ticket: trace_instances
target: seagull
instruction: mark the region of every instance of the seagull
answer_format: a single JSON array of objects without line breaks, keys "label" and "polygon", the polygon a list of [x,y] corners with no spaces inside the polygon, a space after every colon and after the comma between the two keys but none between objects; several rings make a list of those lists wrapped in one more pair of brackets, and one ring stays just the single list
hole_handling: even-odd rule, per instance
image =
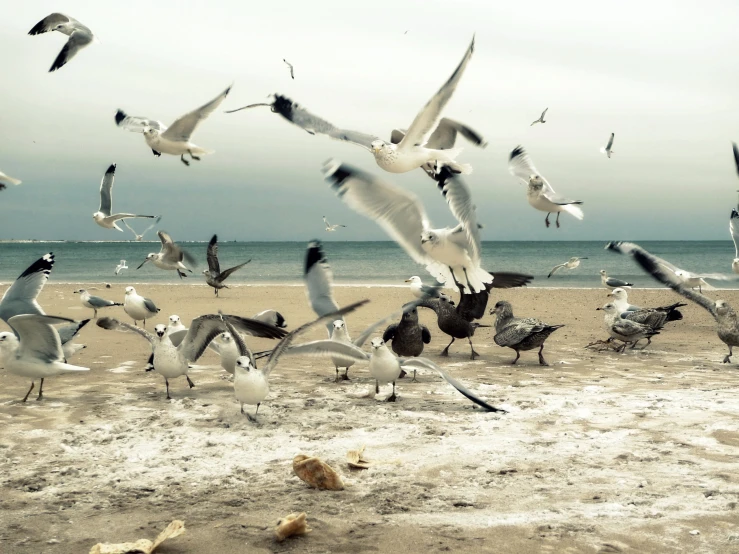
[{"label": "seagull", "polygon": [[[322,248],[320,241],[310,241],[307,247],[304,270],[304,279],[309,302],[314,312],[320,317],[339,310],[339,306],[334,298],[332,289],[333,281],[333,274]],[[326,325],[329,338],[331,338],[334,326],[330,320]]]},{"label": "seagull", "polygon": [[11,177],[0,171],[0,190],[4,190],[9,185],[15,186],[19,185],[23,182],[15,178]]},{"label": "seagull", "polygon": [[283,62],[289,67],[290,71],[291,78],[294,80],[294,70],[293,65],[289,63],[286,59],[283,59]]},{"label": "seagull", "polygon": [[198,125],[208,117],[222,102],[231,90],[231,85],[214,99],[206,104],[180,117],[168,129],[162,122],[135,116],[129,116],[119,108],[115,116],[116,124],[129,131],[143,133],[146,143],[152,150],[155,156],[159,156],[163,153],[173,155],[179,155],[183,164],[189,167],[190,163],[184,158],[184,154],[189,154],[191,159],[200,161],[200,156],[214,153],[190,142],[191,137]]},{"label": "seagull", "polygon": [[62,67],[78,53],[83,48],[90,44],[96,38],[89,28],[72,18],[60,13],[53,13],[40,21],[29,31],[29,35],[37,35],[52,31],[57,31],[70,37],[54,61],[48,72],[52,72]]},{"label": "seagull", "polygon": [[402,140],[396,144],[387,142],[376,136],[349,130],[340,129],[328,122],[312,114],[285,96],[275,95],[272,103],[252,104],[226,113],[231,113],[244,109],[259,106],[269,106],[273,112],[278,113],[292,123],[302,128],[311,134],[324,134],[334,139],[349,142],[364,148],[372,153],[378,166],[387,171],[394,173],[405,173],[429,163],[439,162],[457,173],[470,173],[472,169],[468,164],[458,164],[455,158],[461,153],[461,149],[432,149],[429,145],[430,138],[439,125],[442,111],[451,98],[470,60],[474,50],[474,36],[462,60],[452,75],[417,115]]},{"label": "seagull", "polygon": [[511,304],[506,301],[498,301],[490,313],[496,315],[496,320],[494,341],[498,346],[512,348],[516,353],[516,358],[511,362],[514,366],[520,357],[520,352],[539,348],[538,356],[540,365],[549,366],[543,356],[544,343],[551,334],[565,325],[548,325],[535,318],[515,318]]},{"label": "seagull", "polygon": [[613,299],[611,302],[615,305],[621,314],[621,318],[627,318],[631,319],[630,315],[645,312],[658,311],[666,314],[666,322],[682,320],[684,315],[677,309],[687,305],[680,302],[667,306],[652,308],[644,308],[628,303],[628,295],[626,290],[622,288],[617,288],[612,290],[607,296]]},{"label": "seagull", "polygon": [[40,386],[37,400],[41,400],[43,396],[43,384],[45,378],[68,372],[79,371],[89,371],[89,368],[71,365],[66,363],[59,334],[53,325],[63,323],[77,323],[71,319],[51,316],[32,314],[12,316],[7,322],[16,334],[8,332],[0,333],[0,349],[3,353],[4,365],[9,372],[24,377],[31,378],[32,384],[22,401],[25,403],[35,385],[35,380],[40,378]]},{"label": "seagull", "polygon": [[571,257],[567,262],[554,266],[546,278],[550,278],[554,273],[563,268],[565,268],[569,270],[577,268],[580,264],[580,260],[587,259],[589,257]]},{"label": "seagull", "polygon": [[114,182],[114,177],[116,168],[116,164],[111,164],[104,175],[100,187],[100,206],[98,211],[93,214],[93,220],[100,226],[107,229],[116,229],[122,232],[124,231],[117,225],[117,221],[129,218],[142,218],[155,219],[159,220],[160,216],[138,215],[126,213],[111,214],[112,208],[112,189]]},{"label": "seagull", "polygon": [[682,296],[694,302],[708,311],[717,323],[717,332],[719,339],[729,347],[729,353],[723,358],[723,363],[729,363],[733,353],[733,346],[739,346],[739,320],[736,313],[730,305],[724,300],[715,301],[691,289],[670,271],[666,269],[665,260],[653,255],[635,243],[625,242],[609,242],[605,248],[623,254],[631,255],[640,266],[656,280],[667,286]]},{"label": "seagull", "polygon": [[[186,331],[188,328],[183,325],[178,315],[171,315],[169,318],[169,323],[166,328],[166,335],[170,337],[174,334],[180,331]],[[154,352],[152,347],[152,352],[147,362],[146,371],[150,371],[154,369]],[[178,346],[181,340],[184,335],[177,335],[173,341],[174,346]]]},{"label": "seagull", "polygon": [[282,314],[273,309],[267,309],[255,315],[251,318],[268,323],[276,327],[281,328],[286,328],[287,326],[286,320]]},{"label": "seagull", "polygon": [[410,284],[410,289],[413,295],[417,298],[423,298],[427,296],[434,298],[438,298],[442,294],[438,286],[434,286],[424,285],[420,277],[418,276],[413,276],[404,281]]},{"label": "seagull", "polygon": [[144,236],[160,222],[162,216],[158,216],[155,221],[155,222],[150,225],[140,234],[136,233],[134,229],[130,227],[125,219],[123,221],[124,225],[132,232],[135,238],[135,241],[139,242],[143,241]]},{"label": "seagull", "polygon": [[710,273],[700,274],[691,272],[687,270],[681,269],[664,260],[659,260],[664,269],[671,272],[684,284],[693,289],[698,288],[700,293],[704,287],[712,291],[714,287],[707,283],[705,279],[713,280],[732,281],[739,279],[734,275],[729,275],[714,273]]},{"label": "seagull", "polygon": [[438,185],[459,225],[453,228],[433,228],[422,204],[415,195],[391,184],[383,182],[371,175],[336,161],[328,161],[324,168],[326,177],[339,198],[355,211],[377,222],[406,252],[416,262],[425,265],[426,269],[441,283],[450,288],[456,288],[457,282],[462,282],[466,292],[478,292],[484,289],[486,283],[492,283],[493,277],[480,267],[481,240],[474,206],[469,188],[444,167],[445,178]]},{"label": "seagull", "polygon": [[612,338],[624,342],[619,351],[624,351],[628,343],[632,343],[634,347],[639,340],[646,338],[651,342],[651,337],[659,333],[659,330],[654,330],[651,326],[626,319],[621,318],[619,311],[613,303],[609,303],[601,308],[595,309],[605,311],[604,321],[606,329]]},{"label": "seagull", "polygon": [[102,308],[116,306],[123,306],[123,304],[115,302],[96,296],[91,295],[86,289],[79,289],[72,292],[76,294],[80,294],[80,300],[83,306],[94,310],[94,314],[93,318],[97,318],[97,311]]},{"label": "seagull", "polygon": [[223,282],[233,273],[250,262],[250,259],[243,263],[225,270],[221,272],[218,257],[217,235],[213,234],[207,249],[207,257],[208,269],[202,270],[205,277],[206,283],[213,288],[216,296],[219,297],[219,289],[228,288]]},{"label": "seagull", "polygon": [[730,216],[730,231],[735,247],[735,257],[732,262],[732,270],[735,274],[739,274],[739,213],[736,209],[732,209]]},{"label": "seagull", "polygon": [[326,230],[327,232],[331,232],[336,231],[336,229],[340,227],[345,228],[346,226],[347,225],[337,224],[333,224],[333,225],[329,223],[325,216],[323,216],[323,220],[326,226]]},{"label": "seagull", "polygon": [[437,298],[429,298],[419,301],[418,306],[427,308],[433,310],[437,316],[437,324],[440,330],[452,338],[451,341],[439,355],[445,357],[449,355],[449,349],[456,339],[467,339],[470,345],[471,352],[470,359],[475,360],[479,355],[474,349],[471,339],[478,327],[488,327],[488,325],[481,325],[470,320],[465,314],[460,311],[460,306],[454,307],[454,304],[444,296]]},{"label": "seagull", "polygon": [[618,288],[626,289],[627,288],[632,288],[633,284],[617,278],[608,277],[606,270],[600,270],[601,280],[603,286],[612,290]]},{"label": "seagull", "polygon": [[533,122],[532,122],[530,126],[533,126],[534,124],[541,123],[546,123],[546,121],[544,119],[546,112],[547,114],[548,108],[546,108],[538,119]]},{"label": "seagull", "polygon": [[549,216],[552,212],[557,212],[556,227],[560,228],[559,217],[563,210],[579,220],[583,220],[583,212],[578,205],[584,202],[576,200],[570,200],[557,194],[545,178],[537,171],[528,155],[522,146],[517,146],[511,153],[509,159],[509,170],[511,174],[519,178],[523,183],[528,185],[527,197],[530,205],[536,209],[547,213],[545,220],[546,227],[550,227]]},{"label": "seagull", "polygon": [[[386,343],[391,342],[392,351],[397,355],[403,357],[415,357],[420,356],[423,352],[425,344],[429,344],[432,338],[429,330],[425,325],[419,324],[417,307],[412,308],[403,312],[399,323],[394,323],[388,326],[383,333],[382,340]],[[416,376],[414,370],[414,382]]]},{"label": "seagull", "polygon": [[608,156],[608,158],[611,158],[611,154],[614,153],[612,149],[615,134],[611,133],[609,140],[606,146],[605,147],[601,147],[600,151]]},{"label": "seagull", "polygon": [[164,231],[159,230],[158,233],[162,246],[159,253],[149,253],[146,258],[136,269],[140,269],[147,261],[150,261],[157,267],[164,270],[176,270],[180,278],[188,277],[182,270],[193,272],[183,264],[183,260],[193,265],[197,263],[193,256],[175,244],[171,237]]},{"label": "seagull", "polygon": [[126,264],[126,260],[121,260],[119,264],[116,267],[115,271],[115,275],[118,275],[121,271],[125,269],[129,269],[129,268]]},{"label": "seagull", "polygon": [[[167,335],[167,326],[160,324],[155,326],[155,334],[115,319],[106,317],[99,319],[97,325],[103,329],[135,332],[149,341],[154,351],[154,370],[164,377],[168,400],[172,399],[169,393],[169,379],[184,375],[191,389],[195,385],[187,374],[189,369],[189,364],[198,360],[212,340],[224,331],[224,318],[231,320],[244,331],[261,337],[274,338],[281,338],[285,332],[264,323],[234,316],[211,315],[194,318],[189,328]],[[178,346],[173,345],[178,341]]]},{"label": "seagull", "polygon": [[138,295],[134,287],[130,286],[125,289],[124,305],[123,303],[124,310],[134,321],[134,325],[137,325],[137,321],[143,320],[144,328],[146,320],[154,316],[160,311],[151,299]]}]

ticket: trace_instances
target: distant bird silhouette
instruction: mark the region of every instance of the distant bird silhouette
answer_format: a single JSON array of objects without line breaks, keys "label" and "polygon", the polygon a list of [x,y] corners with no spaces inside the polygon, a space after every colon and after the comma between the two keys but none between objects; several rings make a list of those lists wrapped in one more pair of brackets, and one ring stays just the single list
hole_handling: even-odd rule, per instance
[{"label": "distant bird silhouette", "polygon": [[533,122],[532,122],[530,126],[532,126],[537,123],[546,123],[546,121],[544,119],[546,112],[547,114],[548,108],[546,108],[538,119]]}]

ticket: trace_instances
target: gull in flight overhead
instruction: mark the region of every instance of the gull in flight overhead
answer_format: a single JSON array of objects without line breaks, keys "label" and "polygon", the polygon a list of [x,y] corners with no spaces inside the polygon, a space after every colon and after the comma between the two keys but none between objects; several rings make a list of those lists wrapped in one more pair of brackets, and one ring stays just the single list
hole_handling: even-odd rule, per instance
[{"label": "gull in flight overhead", "polygon": [[125,213],[111,214],[112,208],[112,191],[116,167],[116,164],[111,164],[104,175],[100,187],[100,206],[98,211],[93,214],[93,220],[100,226],[107,229],[116,229],[122,232],[124,231],[117,225],[117,221],[132,218],[142,218],[155,219],[161,216],[140,215]]},{"label": "gull in flight overhead", "polygon": [[162,216],[157,216],[156,220],[150,225],[139,235],[134,229],[130,227],[125,219],[123,221],[124,225],[132,232],[135,238],[135,241],[139,242],[143,241],[144,236],[160,222]]},{"label": "gull in flight overhead", "polygon": [[469,188],[447,168],[443,168],[443,176],[438,185],[448,204],[450,210],[459,223],[455,228],[433,228],[422,204],[415,195],[391,184],[383,182],[371,175],[331,159],[324,167],[325,175],[338,197],[356,212],[376,221],[406,252],[416,262],[424,265],[435,279],[449,288],[457,288],[461,282],[466,293],[479,292],[485,289],[485,284],[494,282],[492,275],[480,267],[481,240],[474,206]]},{"label": "gull in flight overhead", "polygon": [[117,125],[129,131],[143,133],[146,142],[156,157],[163,153],[173,155],[179,155],[182,162],[188,167],[191,163],[184,158],[184,154],[189,154],[192,160],[200,160],[200,156],[214,153],[190,142],[192,135],[201,122],[205,120],[222,102],[226,98],[232,87],[230,86],[214,99],[206,104],[178,118],[170,127],[166,127],[162,122],[142,117],[128,115],[119,109],[114,117]]},{"label": "gull in flight overhead", "polygon": [[80,50],[88,45],[96,39],[90,29],[76,20],[61,13],[53,13],[40,21],[29,31],[28,35],[37,35],[52,31],[57,31],[70,37],[54,61],[48,72],[52,72],[62,67],[77,54]]},{"label": "gull in flight overhead", "polygon": [[546,112],[547,114],[548,108],[546,108],[538,119],[533,122],[532,122],[530,126],[533,126],[534,124],[541,123],[546,123],[546,121],[544,119]]},{"label": "gull in flight overhead", "polygon": [[608,156],[608,158],[611,158],[611,154],[614,153],[612,149],[615,134],[611,133],[609,140],[606,146],[605,147],[601,147],[600,151]]},{"label": "gull in flight overhead", "polygon": [[576,200],[570,200],[557,194],[545,178],[537,171],[528,155],[521,146],[517,146],[511,153],[509,159],[509,170],[511,174],[519,178],[524,184],[528,185],[527,196],[529,204],[536,209],[547,213],[545,220],[546,227],[550,226],[549,217],[551,213],[557,213],[556,228],[560,228],[559,219],[560,214],[563,210],[581,221],[584,214],[578,205],[584,202]]},{"label": "gull in flight overhead", "polygon": [[0,171],[0,191],[5,189],[9,185],[17,186],[22,183],[22,181],[9,176]]},{"label": "gull in flight overhead", "polygon": [[243,263],[225,270],[221,272],[218,257],[217,235],[213,234],[207,249],[207,257],[208,269],[202,270],[205,277],[206,283],[210,286],[214,288],[215,295],[219,297],[219,289],[228,288],[223,282],[233,273],[250,262],[250,259]]},{"label": "gull in flight overhead", "polygon": [[455,158],[461,153],[461,149],[436,149],[429,146],[430,139],[440,122],[442,111],[451,98],[468,64],[474,50],[474,36],[462,60],[452,75],[416,116],[404,137],[397,143],[387,142],[376,136],[354,131],[337,128],[330,123],[312,114],[286,97],[276,94],[272,103],[254,104],[226,112],[230,113],[255,106],[269,106],[273,111],[311,134],[323,134],[337,140],[346,141],[364,148],[372,153],[378,166],[389,172],[404,173],[425,165],[437,163],[449,167],[454,173],[470,173],[472,169],[468,164],[458,164]]},{"label": "gull in flight overhead", "polygon": [[286,59],[283,59],[283,62],[289,67],[290,71],[291,78],[294,80],[294,69],[293,65],[289,63]]},{"label": "gull in flight overhead", "polygon": [[326,230],[327,232],[331,232],[336,231],[336,229],[340,227],[345,228],[346,226],[347,225],[337,224],[333,224],[333,225],[329,223],[325,216],[323,216],[323,220],[326,226]]},{"label": "gull in flight overhead", "polygon": [[115,275],[119,274],[121,270],[128,269],[128,267],[126,264],[126,260],[121,260],[119,264],[116,267],[115,271]]},{"label": "gull in flight overhead", "polygon": [[561,269],[565,268],[571,270],[577,268],[580,264],[580,260],[589,259],[586,257],[572,257],[565,263],[554,266],[546,278],[549,278],[556,272]]},{"label": "gull in flight overhead", "polygon": [[136,269],[140,269],[146,262],[150,261],[157,267],[164,270],[176,270],[180,278],[187,277],[183,270],[192,273],[192,271],[184,265],[183,260],[194,266],[197,262],[194,257],[186,251],[174,243],[171,237],[164,231],[159,230],[158,233],[162,246],[159,253],[149,253],[146,258]]}]

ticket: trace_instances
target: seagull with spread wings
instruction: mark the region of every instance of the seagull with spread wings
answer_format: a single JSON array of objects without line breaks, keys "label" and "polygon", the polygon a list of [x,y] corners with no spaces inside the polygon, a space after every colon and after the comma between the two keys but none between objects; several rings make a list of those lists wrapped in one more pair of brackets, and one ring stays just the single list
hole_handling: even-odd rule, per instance
[{"label": "seagull with spread wings", "polygon": [[197,128],[222,102],[231,90],[230,86],[210,102],[178,118],[169,128],[161,122],[142,117],[128,115],[119,109],[114,117],[117,125],[129,131],[143,133],[146,142],[156,157],[163,153],[173,155],[179,155],[182,162],[188,167],[191,163],[185,159],[184,155],[188,153],[191,159],[199,161],[201,155],[206,155],[214,152],[200,147],[191,142],[192,135]]},{"label": "seagull with spread wings", "polygon": [[323,216],[323,221],[326,226],[325,230],[328,232],[333,232],[337,230],[337,228],[346,228],[346,225],[340,224],[330,224],[325,216]]},{"label": "seagull with spread wings", "polygon": [[517,146],[511,153],[509,159],[509,170],[511,174],[519,178],[524,184],[528,185],[527,196],[529,204],[536,209],[547,213],[545,220],[546,227],[550,226],[549,217],[551,213],[557,213],[556,228],[560,228],[559,219],[560,213],[564,211],[581,221],[583,217],[582,209],[578,205],[584,202],[576,200],[570,200],[557,194],[545,178],[537,171],[528,155],[522,146]]},{"label": "seagull with spread wings", "polygon": [[126,213],[122,213],[112,214],[112,192],[114,181],[116,168],[116,164],[111,164],[104,175],[101,182],[100,189],[100,206],[98,211],[93,214],[93,220],[100,226],[107,229],[115,229],[122,232],[124,231],[117,225],[118,221],[132,218],[155,219],[159,220],[161,216],[141,215]]},{"label": "seagull with spread wings", "polygon": [[6,189],[9,184],[14,186],[21,185],[22,181],[7,175],[0,170],[0,191]]},{"label": "seagull with spread wings", "polygon": [[552,275],[561,269],[566,269],[571,270],[576,268],[580,266],[580,261],[584,259],[589,259],[586,257],[572,257],[565,263],[554,266],[546,278],[551,278]]},{"label": "seagull with spread wings", "polygon": [[434,149],[430,143],[432,136],[439,126],[442,112],[454,93],[474,51],[474,36],[464,56],[451,76],[418,114],[407,131],[399,142],[387,142],[379,137],[359,132],[338,128],[327,121],[312,114],[285,96],[275,95],[273,103],[254,104],[228,111],[228,113],[258,106],[267,106],[292,123],[302,128],[311,134],[324,134],[334,139],[349,142],[370,151],[373,155],[378,166],[387,171],[395,173],[404,173],[425,165],[437,163],[448,167],[456,173],[470,173],[472,169],[468,164],[458,164],[455,158],[461,153],[461,149]]},{"label": "seagull with spread wings", "polygon": [[[319,240],[309,242],[306,253],[304,269],[304,280],[308,299],[313,311],[320,317],[338,311],[339,307],[333,295],[333,274]],[[331,337],[334,329],[334,324],[329,321],[325,323],[329,338]]]},{"label": "seagull with spread wings", "polygon": [[283,62],[289,67],[291,77],[294,81],[294,69],[293,65],[289,63],[286,59],[283,58]]},{"label": "seagull with spread wings", "polygon": [[611,133],[609,140],[606,146],[605,147],[601,147],[600,151],[608,156],[608,158],[611,158],[611,154],[614,153],[612,149],[615,134]]},{"label": "seagull with spread wings", "polygon": [[207,250],[207,257],[208,269],[202,270],[205,277],[206,283],[213,288],[216,296],[219,297],[219,290],[223,288],[228,288],[223,282],[233,273],[250,262],[250,259],[243,263],[228,269],[221,271],[218,256],[217,234],[214,234],[209,243]]},{"label": "seagull with spread wings", "polygon": [[480,267],[481,243],[475,208],[469,188],[447,168],[443,169],[445,178],[439,180],[439,187],[452,213],[460,224],[452,228],[433,228],[422,204],[415,195],[391,184],[383,182],[372,175],[336,161],[328,161],[324,167],[326,177],[339,198],[355,211],[377,222],[406,252],[416,262],[425,265],[426,269],[441,283],[450,288],[456,288],[460,282],[466,293],[484,291],[485,283],[493,283],[493,277]]},{"label": "seagull with spread wings", "polygon": [[139,269],[146,263],[150,261],[157,267],[164,270],[176,270],[181,279],[187,276],[182,270],[192,273],[192,270],[186,267],[182,261],[186,261],[194,266],[197,262],[193,256],[176,244],[174,242],[170,235],[164,231],[158,231],[158,235],[162,244],[161,249],[159,253],[149,253],[143,262],[136,268]]},{"label": "seagull with spread wings", "polygon": [[139,235],[134,229],[130,227],[125,219],[123,221],[124,225],[128,228],[128,230],[132,232],[135,238],[134,240],[138,242],[143,241],[144,236],[152,229],[161,221],[161,216],[157,216],[156,220],[150,225]]},{"label": "seagull with spread wings", "polygon": [[546,120],[545,122],[544,118],[548,110],[548,106],[542,113],[538,120],[533,121],[530,126],[532,126],[538,123],[546,123]]},{"label": "seagull with spread wings", "polygon": [[90,29],[76,20],[70,17],[60,13],[53,13],[40,21],[29,31],[29,35],[37,35],[52,31],[57,31],[70,37],[69,38],[53,63],[48,72],[52,72],[62,67],[77,54],[80,50],[88,45],[96,39]]}]

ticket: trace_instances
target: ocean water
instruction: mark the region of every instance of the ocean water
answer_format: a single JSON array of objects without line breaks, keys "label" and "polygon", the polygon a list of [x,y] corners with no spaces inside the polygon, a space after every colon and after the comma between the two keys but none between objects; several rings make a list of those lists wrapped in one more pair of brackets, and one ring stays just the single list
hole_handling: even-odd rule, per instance
[{"label": "ocean water", "polygon": [[[48,252],[54,252],[56,261],[52,276],[54,282],[104,282],[124,284],[147,283],[204,283],[201,272],[206,266],[206,243],[181,243],[201,263],[188,278],[180,280],[174,272],[160,270],[149,263],[136,270],[149,252],[159,252],[159,242],[40,242],[0,242],[0,282],[11,282],[33,261]],[[559,242],[489,242],[483,243],[484,267],[491,271],[515,271],[534,275],[532,286],[588,288],[601,286],[599,271],[604,268],[610,275],[628,280],[638,287],[660,287],[628,257],[604,250],[605,241]],[[393,242],[323,242],[324,248],[337,284],[363,284],[404,285],[404,280],[413,275],[419,275],[429,284],[432,280],[423,267],[415,263]],[[231,283],[251,284],[282,283],[301,284],[306,242],[219,242],[219,257],[222,268],[227,268],[251,258],[251,263],[229,277]],[[734,249],[731,241],[642,241],[641,246],[682,268],[696,272],[713,272],[730,273]],[[568,260],[572,256],[587,257],[576,270],[561,270],[550,279],[546,277],[553,266]],[[116,277],[113,271],[121,259],[127,260],[129,268]],[[713,281],[718,288],[737,288],[737,283],[727,284]]]}]

